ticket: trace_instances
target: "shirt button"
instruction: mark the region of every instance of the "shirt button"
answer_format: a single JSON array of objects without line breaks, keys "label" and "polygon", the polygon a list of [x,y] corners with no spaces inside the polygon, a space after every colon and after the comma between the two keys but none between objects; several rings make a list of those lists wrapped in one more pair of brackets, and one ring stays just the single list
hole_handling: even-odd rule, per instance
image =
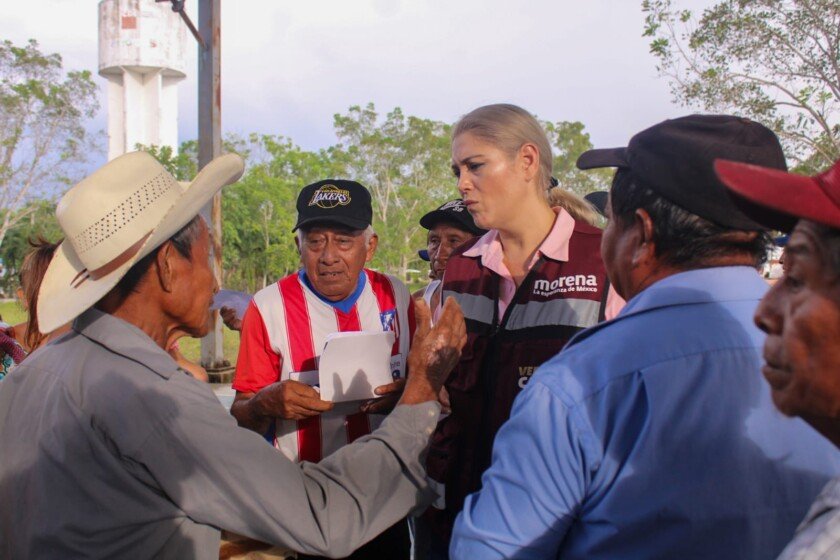
[{"label": "shirt button", "polygon": [[427,435],[431,435],[433,433],[433,429],[431,428],[427,428],[425,431],[425,432]]},{"label": "shirt button", "polygon": [[429,410],[428,412],[428,416],[431,417],[433,417],[435,415],[435,411],[433,410]]}]

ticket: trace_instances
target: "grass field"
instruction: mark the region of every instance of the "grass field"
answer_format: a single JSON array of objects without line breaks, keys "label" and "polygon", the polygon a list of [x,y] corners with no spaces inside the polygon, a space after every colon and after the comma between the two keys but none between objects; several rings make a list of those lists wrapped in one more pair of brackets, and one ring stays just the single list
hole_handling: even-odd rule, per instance
[{"label": "grass field", "polygon": [[[2,301],[0,304],[0,316],[4,322],[12,325],[26,321],[27,314],[17,301]],[[228,360],[231,364],[235,364],[238,353],[239,345],[239,333],[228,329],[224,326],[224,342],[223,347],[225,359]],[[200,339],[184,338],[180,342],[181,352],[190,360],[196,362],[200,362]]]},{"label": "grass field", "polygon": [[[233,365],[235,365],[238,353],[240,340],[238,332],[227,329],[227,327],[223,327],[223,333],[224,339],[223,344],[224,358]],[[186,358],[196,363],[200,362],[200,340],[192,338],[182,338],[180,341],[180,347],[182,352]]]}]

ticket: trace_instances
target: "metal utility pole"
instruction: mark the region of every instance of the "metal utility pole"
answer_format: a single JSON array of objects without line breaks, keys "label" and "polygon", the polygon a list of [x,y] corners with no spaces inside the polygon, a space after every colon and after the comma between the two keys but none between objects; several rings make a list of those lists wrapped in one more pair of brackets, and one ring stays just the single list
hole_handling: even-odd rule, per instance
[{"label": "metal utility pole", "polygon": [[[173,12],[178,13],[198,43],[198,137],[199,142],[198,159],[199,170],[222,153],[221,136],[220,25],[220,0],[199,0],[198,15],[199,25],[197,29],[184,10],[185,0],[154,0],[158,2],[171,2]],[[218,311],[212,311],[210,332],[201,341],[201,362],[214,381],[229,381],[230,363],[224,359],[222,323]],[[213,269],[217,284],[222,286],[222,249],[221,194],[217,194],[202,211],[202,215],[210,227],[212,240]]]},{"label": "metal utility pole", "polygon": [[[199,45],[198,67],[198,136],[199,140],[198,163],[199,170],[222,153],[221,136],[220,25],[220,8],[221,0],[199,0],[198,14],[199,24],[198,34],[204,45]],[[212,311],[211,330],[201,341],[201,363],[210,373],[229,367],[230,363],[224,360],[222,323],[218,311]],[[217,194],[202,213],[210,226],[213,244],[213,269],[218,285],[222,286],[222,253],[221,194]]]}]

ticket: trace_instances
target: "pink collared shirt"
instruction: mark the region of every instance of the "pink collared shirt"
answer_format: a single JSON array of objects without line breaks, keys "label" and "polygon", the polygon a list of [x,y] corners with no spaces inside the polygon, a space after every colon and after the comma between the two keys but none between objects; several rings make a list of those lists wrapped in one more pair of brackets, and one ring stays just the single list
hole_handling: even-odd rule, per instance
[{"label": "pink collared shirt", "polygon": [[[480,257],[483,266],[488,268],[500,277],[499,288],[498,313],[501,318],[515,295],[516,289],[515,281],[504,263],[504,253],[498,231],[494,229],[483,235],[473,247],[463,253],[466,257]],[[567,211],[559,207],[552,208],[556,215],[554,223],[548,235],[537,249],[527,266],[528,272],[535,265],[541,255],[554,260],[568,261],[569,255],[569,242],[573,233],[575,221]],[[617,315],[623,307],[625,302],[610,286],[606,304],[605,316],[608,321]]]}]

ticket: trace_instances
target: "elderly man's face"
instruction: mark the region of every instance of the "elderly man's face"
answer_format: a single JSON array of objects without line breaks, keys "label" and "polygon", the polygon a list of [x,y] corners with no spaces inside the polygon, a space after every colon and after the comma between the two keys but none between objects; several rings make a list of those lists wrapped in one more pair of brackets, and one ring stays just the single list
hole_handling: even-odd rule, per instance
[{"label": "elderly man's face", "polygon": [[304,269],[310,282],[317,292],[327,299],[333,301],[340,301],[352,294],[356,287],[360,273],[366,263],[372,259],[377,245],[377,239],[374,235],[368,246],[365,240],[364,230],[351,230],[339,227],[316,227],[303,231],[299,248]]},{"label": "elderly man's face", "polygon": [[617,293],[627,301],[635,294],[631,293],[631,286],[630,273],[632,269],[632,257],[637,246],[638,238],[637,232],[631,227],[624,224],[619,220],[614,219],[611,204],[609,200],[606,206],[607,223],[601,238],[601,253],[609,279]]},{"label": "elderly man's face", "polygon": [[172,307],[166,311],[179,323],[181,330],[194,337],[205,336],[209,330],[209,308],[214,295],[219,290],[210,264],[211,244],[208,227],[202,218],[200,221],[198,237],[192,244],[190,259],[184,258],[174,250],[170,251],[173,257],[172,266],[178,273],[173,288]]},{"label": "elderly man's face", "polygon": [[771,289],[760,303],[755,316],[756,324],[768,335],[765,344],[763,373],[771,387],[775,404],[784,414],[801,416],[806,419],[829,418],[840,418],[840,279],[831,266],[820,233],[820,226],[802,219],[792,234],[785,252],[786,273]]},{"label": "elderly man's face", "polygon": [[442,279],[449,258],[453,251],[465,242],[473,237],[472,234],[452,224],[445,222],[438,222],[433,228],[429,230],[427,237],[427,249],[430,259],[430,265],[436,279]]}]

